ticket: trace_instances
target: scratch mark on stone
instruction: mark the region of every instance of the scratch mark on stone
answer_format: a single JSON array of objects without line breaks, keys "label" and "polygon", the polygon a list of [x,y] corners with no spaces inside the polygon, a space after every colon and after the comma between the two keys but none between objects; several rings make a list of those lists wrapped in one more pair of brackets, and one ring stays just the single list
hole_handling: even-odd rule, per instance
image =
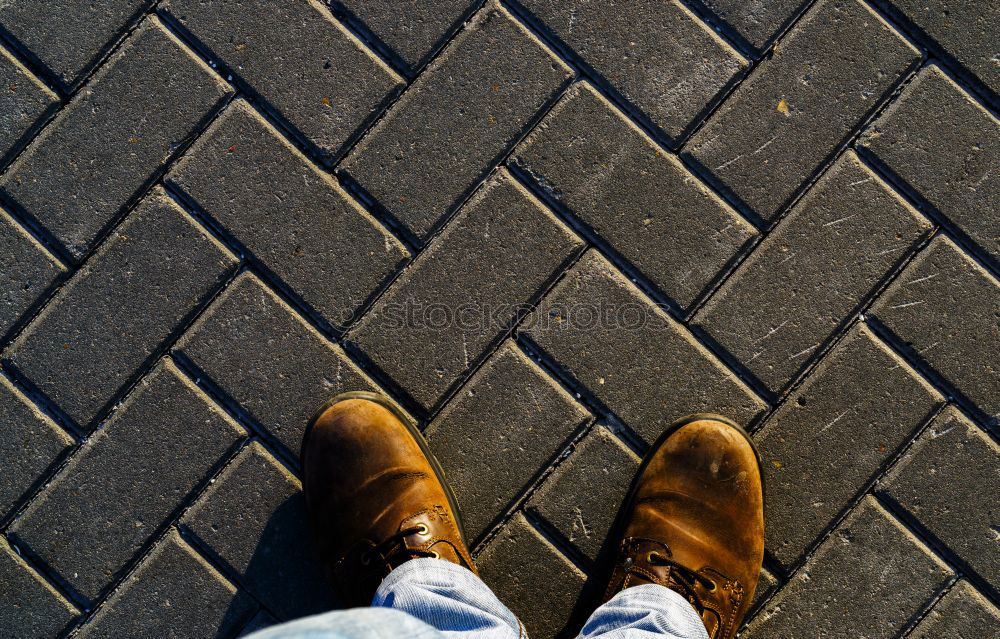
[{"label": "scratch mark on stone", "polygon": [[873,178],[869,177],[851,183],[848,187],[852,187],[865,183],[870,182]]},{"label": "scratch mark on stone", "polygon": [[878,252],[873,255],[878,256],[879,256],[894,252],[900,251],[901,250],[906,247],[893,247],[888,249]]},{"label": "scratch mark on stone", "polygon": [[774,135],[765,143],[752,153],[755,155],[761,152],[771,144],[777,139],[778,135]]},{"label": "scratch mark on stone", "polygon": [[932,279],[937,277],[938,273],[933,273],[933,274],[922,277],[911,281],[906,283],[906,285],[910,285],[915,284]]},{"label": "scratch mark on stone", "polygon": [[823,227],[827,227],[839,224],[852,218],[858,214],[856,212],[855,214],[849,215],[833,221],[823,224]]},{"label": "scratch mark on stone", "polygon": [[715,170],[721,170],[723,169],[744,157],[743,154],[740,154],[728,161],[720,165],[715,167]]},{"label": "scratch mark on stone", "polygon": [[797,252],[793,252],[783,260],[777,264],[779,265],[783,264],[795,257],[797,254]]},{"label": "scratch mark on stone", "polygon": [[780,324],[776,327],[771,329],[767,334],[755,341],[758,343],[768,338],[777,332],[787,324],[789,320],[786,320]]},{"label": "scratch mark on stone", "polygon": [[949,428],[943,431],[933,433],[931,438],[937,438],[945,436],[956,428],[957,428],[957,425]]},{"label": "scratch mark on stone", "polygon": [[896,305],[889,307],[892,309],[900,309],[918,305],[921,305],[925,303],[925,301],[914,301]]},{"label": "scratch mark on stone", "polygon": [[844,411],[833,420],[825,426],[819,430],[817,434],[822,433],[834,425],[842,419],[850,410],[850,409]]},{"label": "scratch mark on stone", "polygon": [[470,360],[467,341],[467,337],[464,331],[462,331],[462,335],[463,351],[465,363],[465,366],[467,369],[470,363]]},{"label": "scratch mark on stone", "polygon": [[810,352],[816,349],[820,344],[816,344],[788,357],[786,361],[789,361],[793,359],[797,358]]}]

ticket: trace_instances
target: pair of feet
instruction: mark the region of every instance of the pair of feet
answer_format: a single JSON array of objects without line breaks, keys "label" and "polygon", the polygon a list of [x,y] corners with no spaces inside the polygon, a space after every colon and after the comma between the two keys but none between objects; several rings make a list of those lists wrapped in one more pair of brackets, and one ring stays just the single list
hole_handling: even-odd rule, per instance
[{"label": "pair of feet", "polygon": [[[732,639],[751,603],[763,557],[762,479],[758,456],[747,434],[734,423],[714,415],[694,415],[675,422],[649,451],[631,487],[612,534],[619,543],[604,599],[634,585],[656,583],[684,595],[701,615],[711,639]],[[367,606],[382,580],[403,562],[420,557],[440,558],[477,571],[463,538],[458,506],[440,468],[417,429],[382,396],[353,392],[330,401],[309,425],[302,446],[305,497],[311,525],[332,582],[347,605]]]}]

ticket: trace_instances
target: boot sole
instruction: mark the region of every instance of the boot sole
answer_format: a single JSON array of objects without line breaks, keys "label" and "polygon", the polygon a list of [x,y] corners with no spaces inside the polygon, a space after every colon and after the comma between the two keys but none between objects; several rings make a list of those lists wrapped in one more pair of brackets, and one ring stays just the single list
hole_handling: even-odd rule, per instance
[{"label": "boot sole", "polygon": [[378,393],[366,391],[352,391],[339,394],[324,402],[316,411],[308,423],[303,438],[300,454],[300,461],[305,472],[305,456],[310,434],[319,418],[332,406],[343,401],[355,399],[360,399],[373,402],[390,411],[406,428],[413,437],[424,455],[430,464],[436,476],[443,488],[450,507],[455,516],[457,525],[463,541],[468,545],[462,513],[457,499],[453,492],[443,469],[431,450],[428,443],[419,429],[412,419],[407,415],[387,397]]}]

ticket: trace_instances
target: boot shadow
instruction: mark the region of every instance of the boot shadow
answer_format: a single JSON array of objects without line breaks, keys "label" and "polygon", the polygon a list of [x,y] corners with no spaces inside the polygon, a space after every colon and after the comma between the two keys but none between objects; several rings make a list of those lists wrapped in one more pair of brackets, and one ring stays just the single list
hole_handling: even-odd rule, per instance
[{"label": "boot shadow", "polygon": [[236,567],[212,551],[213,559],[220,562],[228,576],[236,583],[239,592],[234,596],[222,618],[216,639],[226,639],[247,634],[274,624],[343,608],[328,583],[322,568],[322,562],[311,537],[307,521],[303,494],[299,491],[286,499],[272,512],[260,532],[248,529],[248,534],[257,535],[249,559]]}]

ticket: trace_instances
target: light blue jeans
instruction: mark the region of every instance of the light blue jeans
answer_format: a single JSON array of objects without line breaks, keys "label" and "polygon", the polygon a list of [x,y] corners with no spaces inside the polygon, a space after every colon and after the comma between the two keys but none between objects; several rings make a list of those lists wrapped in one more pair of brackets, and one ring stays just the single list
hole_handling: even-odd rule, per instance
[{"label": "light blue jeans", "polygon": [[[440,639],[444,638],[483,639],[515,639],[527,637],[526,632],[514,614],[504,606],[483,581],[466,569],[443,560],[419,558],[407,562],[391,572],[378,589],[370,607],[324,613],[269,628],[250,635],[247,639]],[[704,625],[694,608],[680,595],[660,585],[643,585],[625,589],[595,611],[582,630],[580,639],[708,639]]]}]

